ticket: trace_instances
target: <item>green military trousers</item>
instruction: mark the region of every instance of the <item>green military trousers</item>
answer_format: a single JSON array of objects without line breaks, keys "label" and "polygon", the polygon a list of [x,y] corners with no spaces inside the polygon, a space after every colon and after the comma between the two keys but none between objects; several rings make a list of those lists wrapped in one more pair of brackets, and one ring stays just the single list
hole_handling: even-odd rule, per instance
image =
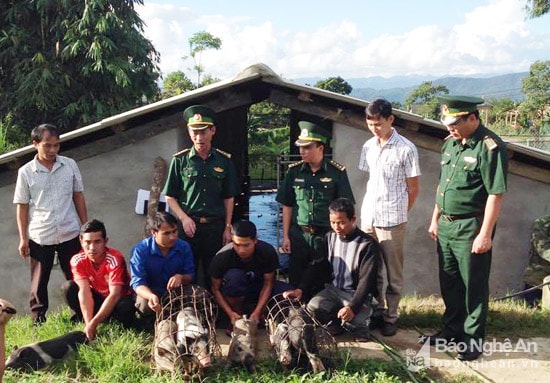
[{"label": "green military trousers", "polygon": [[437,250],[439,258],[439,275],[441,292],[445,305],[445,312],[443,316],[443,332],[468,342],[474,341],[476,342],[483,341],[488,311],[489,279],[492,251],[481,254],[475,254],[471,252],[473,242],[480,229],[483,217],[473,217],[451,221],[444,218],[439,219],[438,231]]}]

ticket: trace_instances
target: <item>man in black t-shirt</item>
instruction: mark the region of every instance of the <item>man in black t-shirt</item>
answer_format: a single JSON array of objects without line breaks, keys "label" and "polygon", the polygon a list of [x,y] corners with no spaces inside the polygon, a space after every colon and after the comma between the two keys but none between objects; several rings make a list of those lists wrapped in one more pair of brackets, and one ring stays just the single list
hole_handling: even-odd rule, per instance
[{"label": "man in black t-shirt", "polygon": [[[238,221],[232,225],[231,235],[233,241],[220,249],[211,262],[209,270],[212,286],[212,293],[218,304],[228,316],[232,325],[244,314],[249,314],[249,318],[258,324],[260,320],[267,301],[273,296],[293,288],[288,284],[275,279],[275,273],[278,266],[278,259],[275,249],[267,243],[256,238],[256,228],[253,222],[247,221]],[[251,312],[247,312],[246,306],[255,305]]]}]

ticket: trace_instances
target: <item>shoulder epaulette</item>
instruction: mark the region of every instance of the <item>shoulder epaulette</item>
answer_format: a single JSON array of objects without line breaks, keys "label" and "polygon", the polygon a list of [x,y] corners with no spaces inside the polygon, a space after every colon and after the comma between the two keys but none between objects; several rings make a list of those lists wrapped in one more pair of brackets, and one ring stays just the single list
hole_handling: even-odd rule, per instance
[{"label": "shoulder epaulette", "polygon": [[222,150],[221,150],[217,148],[215,150],[226,157],[230,159],[231,158],[231,154]]},{"label": "shoulder epaulette", "polygon": [[184,149],[174,154],[173,153],[173,157],[179,156],[184,154],[190,151],[191,149],[192,148],[188,148]]},{"label": "shoulder epaulette", "polygon": [[491,151],[497,148],[498,147],[498,143],[491,137],[489,136],[485,136],[483,140],[485,145],[486,145],[487,149]]},{"label": "shoulder epaulette", "polygon": [[333,160],[330,160],[329,163],[338,169],[338,170],[343,171],[347,168],[344,165],[340,164]]},{"label": "shoulder epaulette", "polygon": [[292,168],[299,165],[303,164],[304,161],[302,160],[297,162],[296,162],[288,165],[288,168]]}]

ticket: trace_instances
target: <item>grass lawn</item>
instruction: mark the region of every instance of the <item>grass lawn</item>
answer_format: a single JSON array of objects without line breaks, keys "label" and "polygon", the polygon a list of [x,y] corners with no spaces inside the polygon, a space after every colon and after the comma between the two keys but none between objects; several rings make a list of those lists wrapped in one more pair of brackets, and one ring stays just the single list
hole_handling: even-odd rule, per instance
[{"label": "grass lawn", "polygon": [[[84,383],[151,382],[164,382],[183,381],[168,374],[158,375],[151,369],[150,359],[152,336],[148,334],[127,330],[114,323],[100,325],[98,339],[92,343],[81,347],[78,353],[64,363],[57,363],[43,371],[26,374],[19,374],[7,370],[3,381],[7,383],[31,383],[61,382],[65,383],[80,382]],[[410,381],[427,382],[433,381],[426,373],[410,375],[403,365],[395,361],[369,360],[354,360],[346,354],[339,365],[329,373],[324,373],[316,375],[293,372],[284,372],[274,359],[270,358],[260,361],[257,375],[251,375],[241,368],[226,369],[224,361],[215,364],[205,375],[203,382],[248,382],[252,383],[307,382],[349,383],[362,382],[377,382],[381,383]],[[512,337],[550,336],[549,320],[550,312],[531,308],[518,301],[506,301],[508,302],[491,304],[488,330],[490,335]],[[71,324],[69,309],[50,314],[46,323],[39,327],[33,327],[30,316],[16,316],[8,324],[6,330],[6,349],[8,354],[17,345],[23,345],[41,340],[49,339],[74,330],[79,330],[83,326]],[[421,331],[438,328],[443,306],[440,299],[433,297],[408,296],[403,299],[400,323],[400,328],[416,328]],[[455,376],[444,381],[448,383],[471,382],[473,377]]]}]

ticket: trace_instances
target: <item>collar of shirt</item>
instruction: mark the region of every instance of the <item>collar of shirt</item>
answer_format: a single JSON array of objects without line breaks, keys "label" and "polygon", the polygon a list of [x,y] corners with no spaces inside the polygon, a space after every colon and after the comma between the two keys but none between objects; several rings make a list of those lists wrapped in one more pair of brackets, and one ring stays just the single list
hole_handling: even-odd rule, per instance
[{"label": "collar of shirt", "polygon": [[[391,132],[392,132],[390,136],[384,145],[384,147],[393,145],[397,139],[397,136],[396,131],[392,126],[391,128]],[[379,139],[376,139],[377,146],[381,148],[380,141]]]},{"label": "collar of shirt", "polygon": [[463,145],[461,144],[461,140],[454,140],[459,144],[460,144],[465,147],[473,148],[480,141],[484,138],[484,133],[481,124],[480,124],[473,133],[466,141],[467,142]]},{"label": "collar of shirt", "polygon": [[350,235],[344,236],[338,236],[339,239],[344,242],[350,242],[354,240],[357,237],[359,229],[356,225]]},{"label": "collar of shirt", "polygon": [[[38,161],[38,155],[36,154],[31,164],[31,167],[33,172],[37,172],[42,171],[49,172],[49,170],[43,165]],[[52,166],[52,171],[53,171],[59,167],[65,165],[65,161],[63,157],[56,155],[56,160],[53,167]]]},{"label": "collar of shirt", "polygon": [[[313,173],[311,169],[311,167],[309,163],[304,162],[301,166],[300,169],[301,172],[304,172]],[[327,171],[327,163],[326,158],[323,158],[321,165],[319,169],[316,173],[317,173],[321,171]]]},{"label": "collar of shirt", "polygon": [[[189,158],[196,157],[194,156],[200,157],[197,153],[194,146],[192,146],[189,153]],[[212,146],[211,149],[209,153],[207,158],[211,158],[213,155],[215,150]]]},{"label": "collar of shirt", "polygon": [[166,256],[163,255],[155,240],[153,236],[151,236],[150,238],[151,244],[150,242],[151,255],[159,256],[165,258],[167,258],[173,254],[178,251],[178,242],[169,250]]}]

